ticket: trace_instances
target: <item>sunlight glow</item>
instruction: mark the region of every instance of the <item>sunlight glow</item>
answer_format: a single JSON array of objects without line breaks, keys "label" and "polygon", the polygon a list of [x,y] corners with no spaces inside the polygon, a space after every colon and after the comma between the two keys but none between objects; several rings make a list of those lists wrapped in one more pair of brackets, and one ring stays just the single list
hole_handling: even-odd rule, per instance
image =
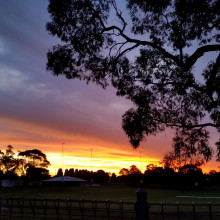
[{"label": "sunlight glow", "polygon": [[86,157],[64,156],[63,160],[65,164],[62,164],[62,155],[60,154],[52,153],[48,153],[47,155],[48,159],[51,163],[51,167],[49,169],[51,173],[51,175],[55,175],[60,167],[64,170],[72,168],[77,169],[85,169],[93,171],[98,171],[96,170],[102,169],[107,172],[113,173],[114,172],[117,176],[121,168],[128,168],[132,165],[136,165],[143,173],[147,165],[153,163],[158,165],[159,164],[159,160],[155,158],[143,158],[142,162],[140,162],[138,157],[134,157],[132,161],[131,162],[130,158],[125,157],[121,157],[116,160],[115,159],[107,158],[100,158],[93,157],[95,158]]},{"label": "sunlight glow", "polygon": [[[52,163],[49,169],[51,175],[56,175],[59,168],[63,168],[63,170],[72,168],[77,169],[85,169],[95,171],[102,169],[107,172],[114,173],[117,175],[122,168],[128,168],[132,165],[136,165],[142,172],[144,172],[148,164],[152,164],[158,165],[164,154],[168,150],[171,145],[168,137],[169,133],[165,135],[159,135],[154,139],[150,139],[144,146],[139,149],[135,150],[130,146],[127,140],[120,142],[111,141],[111,138],[107,140],[99,139],[96,137],[89,136],[72,133],[65,133],[61,130],[56,130],[50,125],[46,126],[42,126],[38,124],[28,123],[24,123],[18,119],[12,118],[0,117],[0,123],[5,125],[0,128],[1,138],[0,149],[3,150],[9,145],[14,146],[14,152],[33,149],[38,149],[47,155],[48,160]],[[216,161],[212,161],[203,167],[202,166],[203,171],[207,173],[211,170],[219,171],[219,165]],[[62,151],[62,143],[66,143],[63,146],[63,154]],[[91,155],[91,148],[92,150],[92,158]]]}]

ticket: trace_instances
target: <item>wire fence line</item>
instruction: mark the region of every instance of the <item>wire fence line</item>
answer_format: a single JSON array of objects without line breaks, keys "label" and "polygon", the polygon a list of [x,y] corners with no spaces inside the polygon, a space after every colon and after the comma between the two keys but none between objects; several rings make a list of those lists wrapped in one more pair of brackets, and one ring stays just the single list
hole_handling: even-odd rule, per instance
[{"label": "wire fence line", "polygon": [[0,198],[0,220],[17,220],[42,219],[77,220],[215,220],[220,219],[220,203],[162,203],[150,203],[138,200],[135,202],[127,202],[123,201],[119,202],[111,201],[84,200],[62,199],[46,199],[24,198]]},{"label": "wire fence line", "polygon": [[212,202],[204,203],[178,203],[180,202],[172,203],[166,203],[160,202],[162,203],[149,203],[150,207],[149,212],[149,219],[152,220],[219,220],[220,218],[220,203],[210,203]]},{"label": "wire fence line", "polygon": [[0,205],[1,206],[0,213],[0,219],[61,219],[76,220],[81,219],[85,220],[89,219],[93,220],[104,219],[135,219],[134,202],[119,202],[107,201],[85,200],[74,200],[70,199],[66,200],[62,199],[46,199],[8,198],[0,198]]}]

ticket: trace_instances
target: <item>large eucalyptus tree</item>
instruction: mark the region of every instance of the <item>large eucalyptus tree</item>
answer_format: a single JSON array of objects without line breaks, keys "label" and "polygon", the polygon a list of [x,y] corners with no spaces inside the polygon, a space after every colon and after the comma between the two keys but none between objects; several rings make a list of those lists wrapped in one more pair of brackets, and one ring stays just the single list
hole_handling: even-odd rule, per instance
[{"label": "large eucalyptus tree", "polygon": [[[209,127],[214,127],[220,132],[220,32],[220,0],[120,0],[50,0],[48,8],[52,20],[45,26],[50,33],[61,39],[61,44],[55,46],[48,51],[48,59],[47,68],[55,75],[65,75],[67,79],[77,78],[88,82],[92,81],[104,87],[112,84],[117,90],[117,95],[126,97],[134,103],[134,107],[125,112],[122,119],[122,126],[129,138],[131,143],[135,148],[139,146],[140,142],[150,135],[154,135],[168,128],[175,129],[175,136],[173,140],[173,145],[176,155],[184,152],[186,157],[190,157],[194,155],[202,155],[206,162],[212,157],[213,151],[209,143]],[[220,152],[220,141],[216,140],[217,151]]]}]

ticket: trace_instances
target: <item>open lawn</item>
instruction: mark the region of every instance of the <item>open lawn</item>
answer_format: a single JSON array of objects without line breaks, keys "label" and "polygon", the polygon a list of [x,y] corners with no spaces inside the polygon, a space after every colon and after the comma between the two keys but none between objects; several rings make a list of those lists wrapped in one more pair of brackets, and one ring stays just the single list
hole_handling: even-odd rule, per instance
[{"label": "open lawn", "polygon": [[[24,187],[6,188],[0,188],[0,197],[13,197],[36,198],[71,199],[100,200],[123,201],[136,201],[136,194],[137,188],[133,187],[125,187],[114,185],[109,185],[105,186],[79,186],[74,187],[66,186],[65,187],[57,186],[47,187],[43,186],[22,188]],[[212,187],[195,190],[182,190],[162,188],[150,188],[146,187],[148,201],[152,203],[157,202],[176,203],[174,202],[187,203],[195,202],[198,203],[207,203],[209,202],[220,203],[220,187]]]}]

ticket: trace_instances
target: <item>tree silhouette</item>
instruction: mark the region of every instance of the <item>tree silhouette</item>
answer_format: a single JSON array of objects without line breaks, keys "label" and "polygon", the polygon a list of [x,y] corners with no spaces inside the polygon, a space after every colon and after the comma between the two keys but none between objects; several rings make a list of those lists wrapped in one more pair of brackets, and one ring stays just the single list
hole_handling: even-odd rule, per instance
[{"label": "tree silhouette", "polygon": [[63,172],[62,168],[59,168],[57,172],[57,175],[55,176],[63,176]]},{"label": "tree silhouette", "polygon": [[95,182],[103,183],[107,183],[108,182],[110,178],[109,173],[108,173],[103,170],[96,170],[98,171],[94,172],[93,177]]},{"label": "tree silhouette", "polygon": [[50,165],[50,163],[47,159],[46,155],[39,150],[35,149],[31,150],[20,151],[17,155],[14,153],[12,145],[8,145],[5,151],[5,152],[0,151],[0,174],[1,178],[12,179],[18,178],[16,177],[18,176],[22,176],[24,181],[24,184],[27,185],[30,180],[38,181],[49,177],[49,172],[46,168]]},{"label": "tree silhouette", "polygon": [[26,180],[25,183],[27,184],[30,180],[33,181],[38,181],[50,178],[49,171],[48,169],[40,167],[29,167],[27,170],[27,172],[25,180]]},{"label": "tree silhouette", "polygon": [[19,159],[22,161],[23,166],[24,180],[24,184],[27,185],[30,180],[34,180],[34,181],[43,179],[49,176],[49,172],[46,168],[50,165],[50,163],[47,159],[47,157],[44,153],[37,149],[34,149],[30,150],[20,151],[18,154]]},{"label": "tree silhouette", "polygon": [[141,174],[140,168],[139,170],[136,165],[131,165],[129,170],[129,174]]},{"label": "tree silhouette", "polygon": [[125,176],[129,175],[129,169],[125,168],[122,168],[119,172],[120,175]]},{"label": "tree silhouette", "polygon": [[14,157],[15,153],[14,154],[13,147],[10,145],[8,145],[5,151],[5,152],[0,151],[0,166],[5,178],[10,178],[8,179],[15,178],[16,176],[16,174],[19,169],[19,166],[20,164],[18,159]]},{"label": "tree silhouette", "polygon": [[115,173],[112,173],[110,179],[111,183],[113,183],[117,182],[117,177]]},{"label": "tree silhouette", "polygon": [[199,167],[202,166],[198,163],[194,163],[196,164],[187,164],[183,166],[179,169],[180,176],[182,176],[181,181],[184,186],[184,187],[189,186],[199,187],[197,186],[202,183],[201,182],[203,176],[202,169]]},{"label": "tree silhouette", "polygon": [[[186,158],[190,155],[203,155],[205,162],[211,159],[213,152],[208,142],[209,136],[208,127],[216,128],[220,132],[220,45],[220,37],[219,33],[220,25],[220,1],[198,0],[160,0],[156,1],[148,0],[144,1],[136,0],[119,1],[113,0],[50,0],[48,11],[52,19],[46,26],[49,32],[61,39],[62,43],[53,47],[48,53],[47,69],[52,71],[54,75],[65,75],[67,79],[78,78],[87,82],[92,81],[104,87],[112,84],[117,90],[117,95],[126,97],[134,103],[134,107],[130,109],[123,115],[122,122],[123,129],[129,138],[132,145],[136,148],[146,138],[150,135],[154,135],[164,130],[168,127],[175,130],[175,136],[173,140],[173,149],[178,152],[184,150]],[[220,153],[220,140],[216,145]],[[126,8],[122,5],[126,1]]]},{"label": "tree silhouette", "polygon": [[70,168],[68,172],[68,175],[73,177],[74,175],[74,169],[72,168]]},{"label": "tree silhouette", "polygon": [[161,159],[160,164],[165,168],[170,168],[176,171],[178,171],[178,170],[182,165],[181,166],[182,162],[183,161],[179,160],[180,159],[176,156],[175,152],[171,151],[169,152],[167,152],[164,156],[162,160]]},{"label": "tree silhouette", "polygon": [[128,183],[136,184],[140,184],[140,181],[142,181],[143,174],[141,173],[140,169],[138,169],[136,165],[132,165],[128,168],[130,169],[124,168],[123,168],[119,171],[119,175],[121,176],[117,177],[117,181],[119,182]]},{"label": "tree silhouette", "polygon": [[29,150],[21,151],[19,152],[18,157],[19,157],[25,160],[25,165],[24,169],[28,168],[29,167],[36,167],[47,168],[50,164],[50,163],[47,159],[47,158],[46,154],[37,149],[31,149],[33,150]]},{"label": "tree silhouette", "polygon": [[179,170],[183,168],[181,167],[188,166],[186,165],[192,166],[196,165],[198,167],[205,164],[204,158],[198,155],[190,154],[186,157],[185,153],[182,149],[182,152],[178,152],[172,151],[166,153],[163,158],[160,162],[161,165],[165,168],[170,168],[176,171],[181,171]]}]

